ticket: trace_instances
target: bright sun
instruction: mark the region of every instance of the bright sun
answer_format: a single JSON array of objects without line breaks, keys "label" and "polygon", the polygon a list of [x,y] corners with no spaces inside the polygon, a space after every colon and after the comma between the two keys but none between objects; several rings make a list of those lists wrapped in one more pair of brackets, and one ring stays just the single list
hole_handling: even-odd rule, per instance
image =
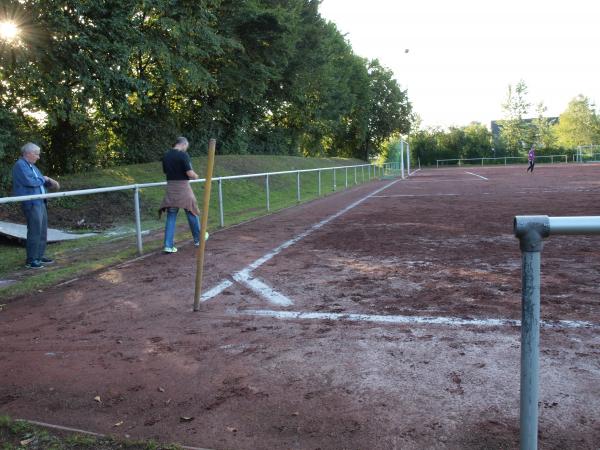
[{"label": "bright sun", "polygon": [[19,28],[15,23],[8,21],[0,22],[0,39],[11,42],[17,38],[19,33]]}]

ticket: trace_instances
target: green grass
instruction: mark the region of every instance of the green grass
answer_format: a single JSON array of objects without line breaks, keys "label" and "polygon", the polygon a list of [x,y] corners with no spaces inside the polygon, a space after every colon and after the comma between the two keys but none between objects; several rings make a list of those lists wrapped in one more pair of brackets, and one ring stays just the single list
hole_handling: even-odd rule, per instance
[{"label": "green grass", "polygon": [[173,445],[163,445],[153,441],[141,442],[128,441],[107,437],[97,437],[92,435],[67,433],[44,428],[21,421],[16,421],[7,416],[0,416],[0,450],[15,450],[19,449],[38,450],[82,450],[86,449],[93,450],[180,450],[181,446]]},{"label": "green grass", "polygon": [[[67,228],[83,218],[93,229],[101,231],[97,237],[58,243],[49,245],[47,253],[58,260],[58,264],[36,271],[27,271],[23,276],[24,247],[9,243],[0,244],[0,279],[18,279],[16,283],[0,288],[0,297],[7,299],[44,289],[61,282],[136,257],[135,223],[132,191],[57,199],[49,202],[50,227]],[[214,177],[223,176],[362,164],[360,160],[307,158],[279,156],[237,156],[217,156]],[[225,227],[267,214],[266,201],[265,177],[238,180],[223,180],[222,185]],[[163,181],[164,177],[159,162],[93,171],[60,179],[63,191],[99,187]],[[157,250],[162,246],[162,233],[164,218],[159,221],[157,211],[164,194],[164,187],[151,187],[140,190],[142,229],[149,232],[143,237],[144,253]],[[271,212],[296,205],[296,174],[269,176]],[[301,173],[301,202],[318,198],[318,172]],[[218,182],[212,182],[209,218],[209,231],[219,227]],[[334,192],[333,170],[321,171],[321,197]],[[179,214],[177,239],[186,241],[191,238],[183,212]],[[346,169],[336,171],[336,191],[346,188]],[[206,158],[193,158],[194,169],[203,178],[206,170]],[[370,181],[367,170],[356,169],[356,184]],[[204,183],[195,183],[193,188],[200,206],[203,201]],[[355,185],[354,169],[348,169],[348,188]],[[21,274],[15,273],[18,268]]]}]

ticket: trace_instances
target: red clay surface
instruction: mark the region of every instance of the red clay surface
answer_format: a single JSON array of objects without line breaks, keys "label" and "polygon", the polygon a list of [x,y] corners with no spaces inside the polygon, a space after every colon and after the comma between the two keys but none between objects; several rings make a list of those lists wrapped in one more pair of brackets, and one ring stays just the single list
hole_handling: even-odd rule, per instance
[{"label": "red clay surface", "polygon": [[[98,432],[217,449],[331,449],[518,448],[520,330],[517,326],[394,324],[313,318],[287,320],[249,315],[256,310],[485,319],[520,319],[520,252],[512,231],[512,219],[517,214],[600,215],[600,165],[540,166],[532,177],[523,167],[461,168],[417,171],[409,180],[396,182],[272,257],[251,274],[294,302],[290,307],[276,306],[237,282],[192,313],[195,248],[186,244],[176,255],[154,255],[9,303],[0,314],[0,413]],[[592,322],[592,328],[543,328],[541,349],[540,449],[596,449],[600,440],[600,238],[555,236],[547,239],[542,256],[542,319]],[[323,220],[393,181],[382,180],[214,234],[208,244],[204,287],[208,289]]]}]

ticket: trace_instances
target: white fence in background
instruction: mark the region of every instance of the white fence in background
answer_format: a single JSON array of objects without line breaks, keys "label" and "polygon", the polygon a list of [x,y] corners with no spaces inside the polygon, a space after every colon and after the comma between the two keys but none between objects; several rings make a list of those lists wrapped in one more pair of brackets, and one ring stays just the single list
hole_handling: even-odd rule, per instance
[{"label": "white fence in background", "polygon": [[[528,160],[528,156],[520,156],[518,157],[493,157],[471,158],[462,158],[444,159],[436,160],[436,167],[443,165],[452,165],[456,163],[459,166],[463,165],[466,161],[469,164],[477,164],[478,160],[483,167],[485,161],[496,164],[495,160],[506,165],[510,162],[522,162],[526,163]],[[567,163],[568,155],[544,155],[540,156],[536,156],[536,162],[548,162],[552,163],[556,162]]]}]

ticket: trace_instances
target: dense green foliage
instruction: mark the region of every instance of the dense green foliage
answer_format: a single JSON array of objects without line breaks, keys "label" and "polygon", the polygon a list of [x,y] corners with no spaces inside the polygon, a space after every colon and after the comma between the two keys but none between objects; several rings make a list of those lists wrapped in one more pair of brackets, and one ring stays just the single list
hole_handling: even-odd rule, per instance
[{"label": "dense green foliage", "polygon": [[157,160],[178,134],[190,137],[192,154],[204,154],[208,137],[216,137],[221,155],[250,153],[358,157],[365,159],[379,152],[390,134],[409,131],[410,102],[389,71],[378,63],[358,57],[335,25],[320,17],[317,0],[74,0],[6,0],[0,8],[0,15],[17,23],[21,32],[16,41],[0,41],[0,157],[5,168],[16,158],[19,144],[30,136],[42,144],[46,169],[53,174],[85,171],[92,167]]},{"label": "dense green foliage", "polygon": [[435,129],[421,130],[412,135],[410,139],[411,149],[411,158],[425,165],[435,165],[437,160],[443,159],[462,158],[470,158],[489,157],[494,156],[491,144],[491,133],[484,125],[477,123],[473,123],[465,127],[452,127],[448,130]]},{"label": "dense green foliage", "polygon": [[560,115],[559,122],[555,128],[556,139],[559,145],[570,148],[582,145],[596,145],[600,144],[600,118],[593,108],[590,100],[586,97],[580,95],[573,99],[569,104],[566,110]]},{"label": "dense green foliage", "polygon": [[[410,137],[412,158],[426,165],[437,164],[435,160],[521,156],[525,156],[533,143],[538,155],[568,155],[569,161],[575,152],[575,148],[581,145],[600,144],[600,119],[591,102],[587,97],[580,95],[573,99],[559,118],[558,122],[550,120],[546,115],[547,109],[542,101],[536,105],[536,117],[526,118],[531,106],[527,98],[527,85],[521,81],[514,86],[509,85],[506,99],[502,106],[505,114],[504,120],[499,121],[500,131],[499,136],[493,136],[484,125],[473,123],[465,127],[451,127],[447,130],[431,128],[414,132]],[[419,128],[413,113],[412,128]]]}]

